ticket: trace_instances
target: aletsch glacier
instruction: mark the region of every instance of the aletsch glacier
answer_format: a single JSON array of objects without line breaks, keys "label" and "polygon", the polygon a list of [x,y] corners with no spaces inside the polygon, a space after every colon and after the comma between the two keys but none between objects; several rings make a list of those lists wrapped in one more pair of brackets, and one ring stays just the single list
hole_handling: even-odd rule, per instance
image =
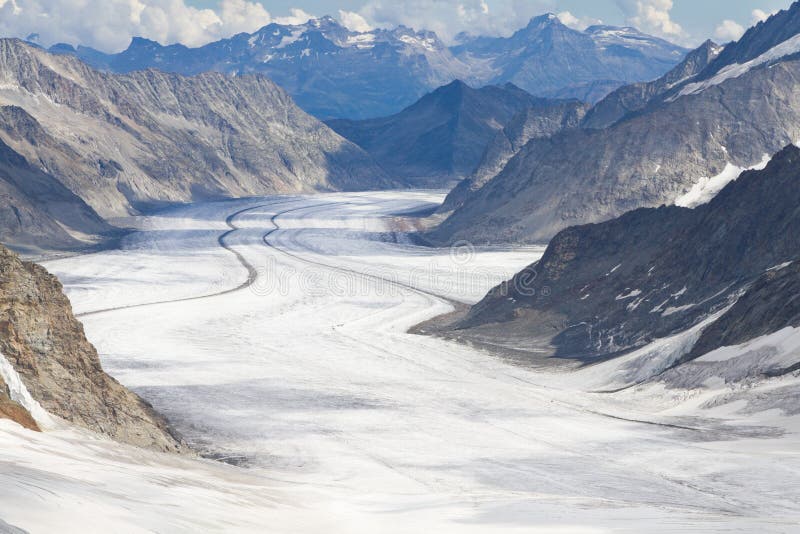
[{"label": "aletsch glacier", "polygon": [[[252,530],[267,524],[273,532],[405,532],[423,529],[441,532],[531,531],[544,532],[599,532],[637,525],[650,531],[678,531],[684,528],[785,531],[800,518],[798,478],[797,418],[770,411],[744,416],[728,403],[712,403],[730,387],[716,382],[704,389],[670,391],[668,384],[654,383],[615,394],[591,392],[617,380],[629,359],[593,366],[577,373],[523,367],[461,344],[404,333],[414,324],[452,309],[451,299],[474,303],[486,290],[530,262],[542,249],[481,249],[466,255],[417,247],[395,238],[395,215],[439,203],[444,195],[430,192],[381,192],[255,199],[190,205],[130,222],[142,228],[118,250],[50,262],[45,266],[61,278],[78,314],[114,307],[128,308],[81,317],[109,372],[165,413],[196,449],[246,469],[149,453],[65,429],[30,438],[9,427],[2,435],[7,466],[0,471],[0,501],[15,505],[3,510],[3,519],[11,525],[80,530],[75,510],[91,514],[97,524],[188,531],[200,529]],[[229,229],[225,219],[236,212],[226,243],[257,270],[261,281],[234,293],[156,305],[148,303],[217,294],[247,282],[247,271],[217,239]],[[60,498],[31,503],[27,478],[36,472],[40,491],[57,491]],[[755,399],[761,388],[736,392]],[[68,462],[46,461],[55,454],[71,458]],[[785,376],[782,385],[796,385],[797,377]],[[146,501],[132,512],[131,500]]]}]

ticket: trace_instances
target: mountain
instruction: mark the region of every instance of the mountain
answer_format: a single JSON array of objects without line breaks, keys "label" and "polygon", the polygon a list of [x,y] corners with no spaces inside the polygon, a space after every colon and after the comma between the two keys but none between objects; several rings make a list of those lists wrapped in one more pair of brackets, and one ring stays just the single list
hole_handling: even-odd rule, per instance
[{"label": "mountain", "polygon": [[[567,27],[552,13],[532,19],[526,27],[505,38],[481,37],[452,48],[455,57],[484,71],[480,73],[493,83],[513,83],[538,96],[587,97],[598,99],[611,89],[628,82],[650,80],[658,77],[681,61],[687,51],[666,41],[642,33],[631,27],[593,26],[582,32]],[[601,81],[605,87],[604,91],[592,92],[586,88]]]},{"label": "mountain", "polygon": [[[546,107],[552,102],[537,98],[509,83],[503,87],[489,86],[475,90],[459,80],[432,92],[398,114],[384,118],[359,121],[341,119],[326,122],[333,130],[363,148],[391,175],[420,186],[440,186],[451,180],[462,178],[473,170],[480,160],[486,147],[499,130],[519,112],[532,106]],[[559,102],[552,105],[563,105]]]},{"label": "mountain", "polygon": [[55,178],[103,218],[124,216],[161,203],[280,193],[386,188],[394,185],[365,152],[298,108],[286,92],[261,75],[230,77],[215,72],[189,77],[150,70],[121,75],[95,71],[74,57],[55,55],[17,40],[0,40],[0,67],[4,78],[0,104],[0,140],[24,159],[28,167]]},{"label": "mountain", "polygon": [[800,313],[794,288],[800,287],[796,260],[800,259],[800,149],[792,144],[777,154],[763,171],[747,171],[723,189],[713,200],[694,209],[678,207],[642,208],[606,222],[566,228],[552,240],[541,260],[493,290],[451,329],[451,334],[467,339],[492,340],[505,346],[523,347],[536,355],[584,358],[589,361],[616,356],[710,321],[692,352],[692,343],[675,353],[672,363],[696,357],[725,345],[733,345],[800,323]]},{"label": "mountain", "polygon": [[[743,64],[720,64],[729,55],[723,51],[696,75],[687,78],[645,104],[635,103],[636,110],[615,121],[617,111],[597,120],[601,123],[616,121],[604,129],[570,129],[548,138],[532,140],[489,182],[469,196],[457,210],[428,236],[434,242],[450,242],[463,239],[475,242],[544,242],[566,227],[613,218],[638,207],[674,204],[692,206],[708,200],[741,170],[763,165],[768,156],[800,138],[800,61],[796,35]],[[751,29],[739,42],[727,46],[749,50],[746,41],[775,43],[774,34],[785,35],[785,20],[795,20],[784,12]],[[796,14],[800,7],[796,2],[790,10]],[[706,45],[706,54],[714,50]],[[794,30],[800,35],[800,24]]]},{"label": "mountain", "polygon": [[251,34],[244,33],[194,49],[178,44],[166,46],[141,38],[134,38],[128,49],[117,54],[104,54],[90,48],[60,44],[49,49],[55,53],[77,56],[96,68],[125,73],[149,68],[189,75],[210,71],[238,74],[258,72],[266,75],[288,91],[303,109],[322,119],[340,118],[359,119],[383,117],[397,113],[431,91],[458,79],[474,86],[514,84],[537,96],[580,97],[598,99],[625,82],[649,80],[660,76],[680,61],[686,50],[633,29],[596,26],[581,32],[565,27],[554,14],[532,19],[529,25],[509,38],[462,38],[460,44],[449,48],[431,31],[417,31],[404,27],[358,32],[350,31],[330,17],[312,19],[304,24],[290,25],[270,24]]},{"label": "mountain", "polygon": [[565,130],[579,126],[589,106],[576,100],[558,100],[540,99],[534,104],[520,112],[508,122],[507,126],[496,133],[484,152],[479,163],[471,175],[460,182],[447,196],[439,212],[449,212],[462,205],[467,198],[499,173],[510,159],[517,153],[532,139],[548,137]]},{"label": "mountain", "polygon": [[0,417],[9,417],[32,429],[38,429],[42,421],[33,419],[42,415],[35,410],[40,406],[50,415],[129,444],[174,452],[186,449],[168,430],[166,422],[144,401],[103,372],[96,350],[85,337],[83,327],[72,314],[71,306],[58,280],[39,265],[20,261],[19,257],[4,247],[0,246],[0,339]]}]

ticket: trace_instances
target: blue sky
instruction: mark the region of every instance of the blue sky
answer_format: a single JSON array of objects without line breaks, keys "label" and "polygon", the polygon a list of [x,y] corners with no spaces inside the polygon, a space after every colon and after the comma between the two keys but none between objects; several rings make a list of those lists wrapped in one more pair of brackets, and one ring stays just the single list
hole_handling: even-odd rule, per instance
[{"label": "blue sky", "polygon": [[59,42],[85,45],[109,52],[119,51],[127,47],[133,36],[141,36],[166,44],[179,42],[191,46],[197,46],[242,32],[252,32],[269,23],[303,23],[311,16],[333,15],[352,29],[363,31],[373,27],[391,27],[401,24],[415,28],[433,30],[447,43],[460,31],[483,35],[508,35],[526,24],[530,17],[548,12],[556,13],[563,22],[579,30],[599,21],[615,25],[630,25],[685,46],[696,46],[708,37],[723,43],[737,38],[752,24],[772,12],[790,6],[790,0],[0,0],[0,35],[26,38],[30,34],[38,34],[40,43],[46,46]]}]

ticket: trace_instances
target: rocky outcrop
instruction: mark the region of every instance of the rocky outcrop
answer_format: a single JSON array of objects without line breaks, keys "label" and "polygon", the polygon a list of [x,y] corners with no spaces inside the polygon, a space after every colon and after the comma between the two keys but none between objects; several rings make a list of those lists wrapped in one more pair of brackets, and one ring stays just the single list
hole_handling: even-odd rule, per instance
[{"label": "rocky outcrop", "polygon": [[800,257],[800,150],[792,144],[777,154],[763,171],[746,171],[709,203],[693,209],[672,206],[655,209],[640,209],[603,223],[568,228],[553,238],[542,259],[492,291],[452,328],[461,337],[512,340],[538,354],[595,360],[614,356],[688,329],[739,300],[718,322],[709,327],[697,346],[700,353],[725,344],[735,344],[798,322],[796,268],[783,265]]},{"label": "rocky outcrop", "polygon": [[[184,447],[170,434],[166,422],[144,401],[121,385],[103,371],[96,351],[85,337],[83,327],[76,319],[57,279],[40,266],[22,261],[6,248],[0,246],[0,351],[17,372],[31,396],[48,412],[69,422],[126,443],[167,451],[179,451]],[[17,412],[16,417],[24,422],[26,416],[2,397],[7,388],[0,387],[0,412]]]},{"label": "rocky outcrop", "polygon": [[123,216],[160,203],[279,193],[385,188],[393,184],[365,152],[298,108],[286,92],[261,75],[230,77],[211,72],[192,77],[149,71],[120,75],[97,72],[72,56],[54,55],[15,39],[0,40],[0,66],[3,87],[0,104],[7,106],[0,121],[0,139],[38,169],[58,179],[103,217]]},{"label": "rocky outcrop", "polygon": [[361,121],[343,120],[328,121],[328,125],[340,134],[366,150],[391,175],[418,186],[442,186],[455,179],[460,179],[473,171],[490,141],[518,112],[531,106],[545,107],[549,102],[535,97],[513,85],[489,86],[475,90],[459,80],[432,92],[398,114],[389,117]]},{"label": "rocky outcrop", "polygon": [[759,337],[773,333],[787,327],[800,327],[800,263],[794,262],[788,265],[784,264],[775,266],[758,279],[721,318],[705,329],[689,355],[685,359],[690,360],[722,347],[738,345]]},{"label": "rocky outcrop", "polygon": [[20,404],[12,399],[10,391],[4,380],[0,376],[0,419],[9,419],[17,423],[28,430],[41,431],[39,426],[29,411]]},{"label": "rocky outcrop", "polygon": [[480,162],[470,176],[461,182],[449,193],[439,212],[449,212],[461,206],[466,199],[498,174],[512,157],[516,154],[532,139],[545,138],[568,129],[578,127],[588,107],[577,100],[556,100],[540,99],[511,119],[506,127],[497,132],[484,152]]}]

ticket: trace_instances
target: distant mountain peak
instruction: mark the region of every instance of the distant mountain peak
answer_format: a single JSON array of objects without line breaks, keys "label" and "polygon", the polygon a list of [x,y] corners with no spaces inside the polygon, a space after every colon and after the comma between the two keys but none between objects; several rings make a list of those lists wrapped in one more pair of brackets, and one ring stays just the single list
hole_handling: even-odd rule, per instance
[{"label": "distant mountain peak", "polygon": [[527,30],[540,29],[550,26],[561,27],[567,28],[555,14],[551,13],[548,13],[531,18],[526,28]]},{"label": "distant mountain peak", "polygon": [[162,48],[162,45],[156,41],[146,38],[139,36],[134,36],[131,40],[131,42],[126,50],[128,51],[147,49],[155,49]]}]

